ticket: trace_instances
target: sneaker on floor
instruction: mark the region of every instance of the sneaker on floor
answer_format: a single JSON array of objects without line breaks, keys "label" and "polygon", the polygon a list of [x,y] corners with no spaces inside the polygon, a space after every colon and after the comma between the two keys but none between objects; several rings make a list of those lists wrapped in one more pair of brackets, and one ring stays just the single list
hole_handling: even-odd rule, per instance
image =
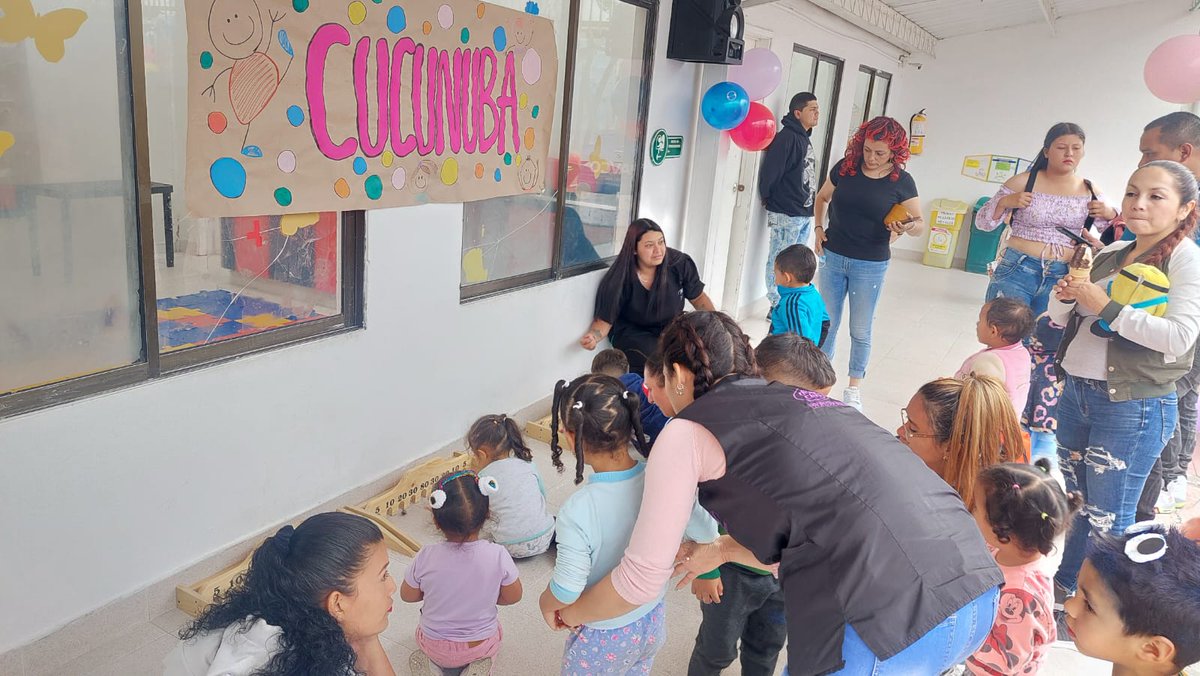
[{"label": "sneaker on floor", "polygon": [[1155,504],[1155,511],[1159,514],[1170,514],[1176,512],[1176,503],[1174,497],[1166,490],[1162,490]]},{"label": "sneaker on floor", "polygon": [[1188,483],[1185,476],[1178,476],[1166,486],[1167,491],[1174,500],[1176,509],[1183,509],[1187,506],[1188,496]]},{"label": "sneaker on floor", "polygon": [[474,661],[468,664],[462,672],[460,676],[488,676],[491,672],[492,662],[491,658],[486,657],[479,660]]},{"label": "sneaker on floor", "polygon": [[433,676],[441,674],[441,670],[435,667],[427,655],[420,650],[411,653],[409,663],[412,676]]},{"label": "sneaker on floor", "polygon": [[851,386],[844,389],[842,397],[842,402],[861,412],[862,410],[862,401],[860,387]]}]

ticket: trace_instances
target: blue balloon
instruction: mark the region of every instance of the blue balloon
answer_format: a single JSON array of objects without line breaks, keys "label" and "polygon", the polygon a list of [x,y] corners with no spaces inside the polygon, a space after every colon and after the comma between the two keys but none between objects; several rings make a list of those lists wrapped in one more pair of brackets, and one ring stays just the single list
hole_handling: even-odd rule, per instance
[{"label": "blue balloon", "polygon": [[750,106],[750,100],[746,91],[742,86],[732,82],[721,82],[708,89],[702,98],[701,111],[706,122],[711,126],[719,130],[730,130],[742,123],[749,114]]}]

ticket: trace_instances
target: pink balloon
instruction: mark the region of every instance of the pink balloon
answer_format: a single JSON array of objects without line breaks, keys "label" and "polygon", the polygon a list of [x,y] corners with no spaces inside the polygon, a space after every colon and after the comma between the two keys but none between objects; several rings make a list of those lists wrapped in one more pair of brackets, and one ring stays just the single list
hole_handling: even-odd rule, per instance
[{"label": "pink balloon", "polygon": [[1147,86],[1156,97],[1171,103],[1186,104],[1200,100],[1200,35],[1182,35],[1168,39],[1153,50],[1146,62],[1144,69],[1144,78]]},{"label": "pink balloon", "polygon": [[741,85],[746,91],[751,100],[760,100],[770,95],[781,83],[783,72],[783,67],[778,57],[771,50],[764,48],[754,48],[744,52],[742,64],[730,68],[728,72],[728,80]]},{"label": "pink balloon", "polygon": [[742,149],[750,151],[759,151],[768,147],[776,134],[777,126],[774,116],[766,106],[758,102],[752,102],[747,116],[743,122],[729,132],[731,140]]}]

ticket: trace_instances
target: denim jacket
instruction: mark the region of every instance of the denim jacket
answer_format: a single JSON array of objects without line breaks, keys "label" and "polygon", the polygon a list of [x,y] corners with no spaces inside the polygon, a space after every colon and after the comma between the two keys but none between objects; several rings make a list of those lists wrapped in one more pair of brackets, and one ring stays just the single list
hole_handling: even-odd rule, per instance
[{"label": "denim jacket", "polygon": [[[1196,340],[1200,333],[1200,251],[1190,239],[1180,243],[1162,268],[1171,281],[1166,315],[1158,318],[1142,310],[1111,301],[1098,314],[1118,334],[1109,340],[1107,349],[1108,393],[1111,401],[1116,402],[1165,396],[1175,391],[1175,382],[1189,373],[1192,364]],[[1061,363],[1082,323],[1082,317],[1074,311],[1075,305],[1059,301],[1052,293],[1048,307],[1051,321],[1067,326],[1054,361],[1059,379],[1066,377]],[[1134,242],[1120,241],[1106,247],[1095,259],[1091,273],[1092,282],[1111,276],[1120,268],[1126,247],[1133,246]]]}]

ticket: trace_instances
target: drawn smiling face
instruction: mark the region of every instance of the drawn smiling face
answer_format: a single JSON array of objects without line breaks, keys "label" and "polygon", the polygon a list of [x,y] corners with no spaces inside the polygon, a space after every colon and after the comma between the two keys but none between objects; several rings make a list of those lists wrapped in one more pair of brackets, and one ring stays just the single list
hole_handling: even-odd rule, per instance
[{"label": "drawn smiling face", "polygon": [[247,58],[256,51],[262,40],[264,29],[258,5],[254,0],[214,0],[210,10],[208,26],[211,41],[217,51],[228,58],[235,60]]},{"label": "drawn smiling face", "polygon": [[515,43],[522,46],[529,46],[532,39],[533,27],[532,22],[526,20],[522,18],[518,18],[514,22],[512,30]]},{"label": "drawn smiling face", "polygon": [[522,190],[529,191],[536,188],[539,175],[537,161],[526,155],[521,164],[518,175],[519,184]]}]

